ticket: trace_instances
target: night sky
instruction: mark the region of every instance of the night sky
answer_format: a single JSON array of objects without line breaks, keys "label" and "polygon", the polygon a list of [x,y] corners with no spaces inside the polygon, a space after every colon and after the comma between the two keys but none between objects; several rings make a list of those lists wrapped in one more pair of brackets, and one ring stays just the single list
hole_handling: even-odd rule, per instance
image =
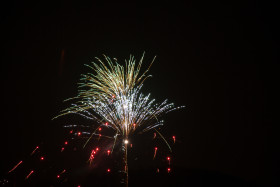
[{"label": "night sky", "polygon": [[[84,186],[96,185],[111,186],[117,178],[113,173],[109,176],[95,170],[87,171],[85,162],[87,158],[83,152],[68,153],[63,160],[56,151],[67,136],[62,126],[74,122],[67,118],[51,121],[68,104],[61,101],[77,94],[77,85],[81,74],[90,71],[84,65],[94,61],[94,57],[102,58],[103,54],[117,58],[120,65],[132,54],[139,60],[145,50],[144,68],[148,67],[154,56],[158,56],[149,72],[154,76],[144,83],[143,93],[150,93],[158,102],[167,98],[178,106],[185,105],[184,109],[172,112],[165,116],[165,125],[161,132],[168,138],[175,134],[178,142],[173,146],[172,161],[172,174],[155,174],[152,159],[153,151],[147,155],[151,134],[143,135],[143,142],[136,141],[143,156],[137,162],[131,157],[130,178],[131,186],[250,186],[279,186],[280,166],[279,162],[280,154],[278,140],[280,135],[277,130],[279,109],[276,104],[279,69],[278,51],[279,47],[278,10],[276,4],[253,1],[219,3],[213,1],[206,3],[190,1],[181,5],[167,0],[158,4],[132,3],[73,3],[66,1],[51,3],[47,1],[32,3],[21,1],[11,1],[1,5],[1,109],[1,138],[0,181],[7,179],[16,186],[76,186],[80,184]],[[55,182],[51,172],[63,164],[68,168],[73,168],[70,183]],[[32,161],[29,155],[37,144],[44,148],[41,153],[49,160],[44,163]],[[21,160],[28,160],[10,176],[6,173]],[[23,180],[31,168],[36,168],[36,174],[28,181]]]}]

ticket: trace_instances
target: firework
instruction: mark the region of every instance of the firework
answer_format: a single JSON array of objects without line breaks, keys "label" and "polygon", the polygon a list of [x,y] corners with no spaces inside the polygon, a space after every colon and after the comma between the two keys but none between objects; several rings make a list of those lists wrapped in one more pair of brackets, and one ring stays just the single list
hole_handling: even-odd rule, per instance
[{"label": "firework", "polygon": [[[109,57],[105,56],[105,62],[96,57],[98,63],[93,63],[87,66],[93,70],[93,73],[83,74],[79,86],[78,96],[66,100],[74,101],[73,102],[72,106],[62,111],[57,117],[69,114],[77,114],[83,117],[94,121],[98,124],[94,129],[91,135],[86,142],[85,145],[90,141],[93,136],[101,137],[102,126],[113,130],[115,135],[111,137],[102,135],[102,137],[113,139],[114,144],[111,152],[107,154],[112,154],[116,141],[121,143],[122,161],[123,165],[122,172],[124,176],[122,181],[127,187],[128,183],[127,146],[130,142],[129,141],[134,134],[146,132],[150,130],[155,130],[154,139],[157,133],[162,138],[171,150],[170,146],[157,129],[159,126],[163,125],[163,120],[159,120],[163,115],[170,111],[180,108],[181,107],[174,107],[174,103],[168,103],[167,100],[160,103],[155,103],[155,99],[151,99],[150,94],[146,95],[142,94],[141,90],[143,83],[150,75],[147,75],[149,69],[153,62],[153,60],[148,69],[141,74],[140,71],[144,55],[143,55],[137,66],[136,61],[131,55],[125,66],[120,65],[115,58],[113,62]],[[94,154],[92,152],[89,160],[91,163]],[[82,132],[78,132],[76,136],[81,136]],[[155,150],[154,158],[156,155],[156,148]]]}]

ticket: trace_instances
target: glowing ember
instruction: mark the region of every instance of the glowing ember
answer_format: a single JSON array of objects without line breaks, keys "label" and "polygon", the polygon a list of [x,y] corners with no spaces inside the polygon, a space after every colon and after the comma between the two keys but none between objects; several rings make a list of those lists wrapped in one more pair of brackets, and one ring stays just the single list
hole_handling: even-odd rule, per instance
[{"label": "glowing ember", "polygon": [[155,159],[158,148],[156,146],[154,150],[154,155],[153,159]]},{"label": "glowing ember", "polygon": [[171,159],[172,158],[168,157],[167,158],[169,164],[170,166],[170,161]]},{"label": "glowing ember", "polygon": [[129,142],[126,138],[124,141],[125,144],[128,144]]},{"label": "glowing ember", "polygon": [[175,135],[174,137],[173,135],[172,138],[175,144],[176,139]]},{"label": "glowing ember", "polygon": [[167,168],[167,172],[170,173],[171,169],[169,168]]}]

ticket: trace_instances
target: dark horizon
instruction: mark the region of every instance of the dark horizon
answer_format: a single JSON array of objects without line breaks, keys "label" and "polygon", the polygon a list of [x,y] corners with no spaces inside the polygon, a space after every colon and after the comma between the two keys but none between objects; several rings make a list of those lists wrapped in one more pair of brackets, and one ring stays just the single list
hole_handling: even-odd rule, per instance
[{"label": "dark horizon", "polygon": [[[177,139],[172,155],[172,168],[176,168],[169,177],[164,175],[156,177],[150,184],[159,184],[167,186],[207,186],[207,182],[212,185],[231,186],[279,186],[279,152],[277,124],[277,109],[276,105],[279,63],[278,53],[279,31],[277,27],[278,17],[277,5],[256,1],[218,3],[210,2],[203,4],[193,1],[179,4],[166,1],[156,5],[136,3],[74,3],[63,1],[55,3],[47,2],[30,3],[23,1],[5,2],[1,8],[2,42],[1,68],[2,92],[1,159],[0,181],[7,178],[27,186],[37,185],[41,178],[47,179],[63,161],[57,161],[60,146],[68,135],[61,126],[73,123],[71,118],[50,120],[69,104],[62,101],[76,95],[80,74],[90,72],[84,65],[94,61],[95,56],[101,58],[103,54],[117,58],[120,64],[132,54],[139,60],[145,51],[143,69],[147,68],[155,55],[157,57],[150,70],[152,77],[146,80],[143,89],[145,94],[149,93],[158,101],[168,100],[178,106],[185,105],[186,108],[168,114],[163,118],[166,122],[162,132],[169,140],[175,134]],[[154,153],[149,151],[137,162],[131,158],[131,184],[140,185],[145,183],[135,176],[139,174],[153,171],[154,167],[150,157]],[[48,162],[52,163],[53,169],[30,160],[30,165],[24,165],[14,174],[6,174],[19,160],[29,159],[29,154],[38,145],[45,147],[40,154],[45,155]],[[33,176],[33,182],[27,183],[23,179],[32,167],[38,167],[40,174]],[[86,155],[81,153],[79,162],[67,165],[67,167],[79,168],[79,164],[86,164]],[[151,135],[146,135],[145,139],[146,143],[136,142],[142,152],[149,148],[149,139]],[[73,154],[64,158],[71,163],[71,159],[78,160],[79,154]],[[82,178],[81,184],[95,184],[90,179]],[[149,179],[150,175],[143,174],[143,178]],[[106,178],[106,174],[95,179]],[[69,185],[60,183],[53,186]],[[54,179],[49,179],[50,185]]]}]

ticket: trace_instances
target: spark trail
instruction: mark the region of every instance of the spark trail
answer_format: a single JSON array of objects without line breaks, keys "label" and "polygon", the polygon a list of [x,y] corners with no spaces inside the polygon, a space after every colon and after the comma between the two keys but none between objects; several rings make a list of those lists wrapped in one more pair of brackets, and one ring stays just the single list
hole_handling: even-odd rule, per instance
[{"label": "spark trail", "polygon": [[22,164],[23,161],[21,161],[13,167],[8,173],[10,173],[16,169],[20,164]]}]

